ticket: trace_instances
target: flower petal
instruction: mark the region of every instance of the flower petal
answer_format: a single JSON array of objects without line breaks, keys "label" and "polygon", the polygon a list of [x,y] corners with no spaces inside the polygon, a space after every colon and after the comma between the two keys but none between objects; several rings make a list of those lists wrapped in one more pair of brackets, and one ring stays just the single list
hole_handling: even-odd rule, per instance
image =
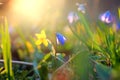
[{"label": "flower petal", "polygon": [[35,35],[38,39],[42,37],[41,36],[40,34],[35,34]]},{"label": "flower petal", "polygon": [[64,45],[66,40],[66,39],[62,34],[58,33],[56,33],[56,37],[58,42],[57,43],[59,42],[60,44]]},{"label": "flower petal", "polygon": [[100,18],[101,21],[107,23],[108,24],[112,22],[113,20],[112,13],[111,15],[110,11],[107,11],[101,15]]},{"label": "flower petal", "polygon": [[82,12],[83,13],[87,12],[86,11],[85,4],[79,4],[78,2],[77,7],[78,5],[78,11]]},{"label": "flower petal", "polygon": [[41,38],[46,38],[46,35],[44,30],[42,30],[41,33]]},{"label": "flower petal", "polygon": [[48,41],[46,40],[44,40],[43,43],[47,48],[48,45]]},{"label": "flower petal", "polygon": [[36,40],[35,43],[37,45],[39,45],[43,42],[40,40]]},{"label": "flower petal", "polygon": [[67,18],[69,23],[72,24],[72,23],[77,21],[79,18],[77,14],[78,13],[72,12],[69,13]]}]

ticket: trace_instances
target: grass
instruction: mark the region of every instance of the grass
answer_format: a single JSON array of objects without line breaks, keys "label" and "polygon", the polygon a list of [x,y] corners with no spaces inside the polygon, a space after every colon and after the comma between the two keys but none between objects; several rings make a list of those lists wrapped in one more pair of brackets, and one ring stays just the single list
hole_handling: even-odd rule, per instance
[{"label": "grass", "polygon": [[1,38],[2,40],[1,44],[3,56],[4,62],[5,72],[7,76],[6,80],[14,80],[14,77],[12,69],[12,61],[11,50],[11,46],[10,37],[8,29],[8,25],[7,18],[6,17],[2,17],[1,21],[2,21],[0,25],[1,25],[0,28],[1,26],[0,32],[1,30]]}]

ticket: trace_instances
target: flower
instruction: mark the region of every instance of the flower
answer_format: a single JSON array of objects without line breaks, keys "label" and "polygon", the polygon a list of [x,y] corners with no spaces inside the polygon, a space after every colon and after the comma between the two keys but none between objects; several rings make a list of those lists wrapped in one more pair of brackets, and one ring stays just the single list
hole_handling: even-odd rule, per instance
[{"label": "flower", "polygon": [[29,52],[32,53],[34,52],[34,49],[32,45],[29,41],[26,41],[26,45],[28,49]]},{"label": "flower", "polygon": [[120,21],[118,21],[116,25],[116,30],[120,30]]},{"label": "flower", "polygon": [[107,23],[108,24],[112,22],[113,20],[112,13],[111,15],[110,11],[107,11],[101,15],[100,18],[101,21]]},{"label": "flower", "polygon": [[118,8],[118,12],[119,18],[120,20],[120,8]]},{"label": "flower", "polygon": [[59,43],[63,45],[65,44],[66,39],[62,34],[58,33],[56,33],[57,44],[59,44]]},{"label": "flower", "polygon": [[77,21],[79,18],[77,14],[78,13],[72,12],[69,13],[67,18],[69,23],[72,24],[72,23]]},{"label": "flower", "polygon": [[43,29],[40,34],[35,34],[37,38],[36,43],[35,41],[36,45],[44,44],[47,48],[48,44],[48,41],[46,37],[45,31]]},{"label": "flower", "polygon": [[86,11],[85,5],[87,4],[82,4],[76,3],[76,4],[78,7],[78,11],[82,12],[83,13],[87,12]]}]

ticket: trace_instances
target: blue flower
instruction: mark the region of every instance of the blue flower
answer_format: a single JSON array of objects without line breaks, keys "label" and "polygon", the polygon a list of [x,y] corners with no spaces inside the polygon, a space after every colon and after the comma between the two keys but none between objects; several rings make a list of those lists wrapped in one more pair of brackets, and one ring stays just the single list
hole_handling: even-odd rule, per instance
[{"label": "blue flower", "polygon": [[103,21],[103,22],[108,24],[112,22],[113,20],[112,13],[111,15],[110,11],[107,11],[100,16],[100,20]]},{"label": "blue flower", "polygon": [[120,21],[118,21],[116,25],[116,30],[120,30]]},{"label": "blue flower", "polygon": [[69,23],[72,24],[72,23],[77,21],[79,18],[77,14],[78,13],[72,12],[69,13],[67,18]]},{"label": "blue flower", "polygon": [[82,12],[83,13],[87,12],[86,11],[85,5],[87,4],[82,4],[76,3],[76,4],[78,7],[78,11]]},{"label": "blue flower", "polygon": [[60,33],[56,33],[57,44],[61,44],[64,45],[66,41],[66,38]]}]

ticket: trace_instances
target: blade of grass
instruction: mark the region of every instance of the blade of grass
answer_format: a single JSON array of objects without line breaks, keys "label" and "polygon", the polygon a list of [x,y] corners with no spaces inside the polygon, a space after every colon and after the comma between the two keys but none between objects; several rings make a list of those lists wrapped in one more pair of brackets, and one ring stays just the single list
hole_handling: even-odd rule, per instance
[{"label": "blade of grass", "polygon": [[88,22],[82,13],[80,13],[78,14],[81,20],[82,25],[83,24],[86,31],[90,37],[91,39],[93,35],[93,34],[91,30]]},{"label": "blade of grass", "polygon": [[120,18],[120,8],[119,6],[118,10],[119,20]]},{"label": "blade of grass", "polygon": [[11,60],[12,62],[11,49],[10,38],[8,29],[8,25],[6,17],[2,17],[1,29],[1,33],[2,37],[1,36],[2,40],[2,50],[3,54],[4,64],[7,76],[7,79],[5,80],[13,80],[14,78],[13,72],[12,69],[12,65]]},{"label": "blade of grass", "polygon": [[28,48],[26,44],[27,39],[26,38],[21,29],[17,27],[16,30],[19,35],[21,39],[24,44],[26,52],[27,52],[26,55],[29,56],[31,55],[28,53],[30,53]]}]

